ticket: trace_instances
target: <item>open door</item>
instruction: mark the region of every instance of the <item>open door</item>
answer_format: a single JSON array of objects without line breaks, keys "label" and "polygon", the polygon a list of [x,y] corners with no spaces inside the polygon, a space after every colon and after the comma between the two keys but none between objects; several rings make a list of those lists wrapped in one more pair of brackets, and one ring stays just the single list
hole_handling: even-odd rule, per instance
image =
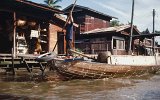
[{"label": "open door", "polygon": [[57,33],[58,43],[58,54],[65,54],[65,42],[64,33],[63,32],[59,32]]}]

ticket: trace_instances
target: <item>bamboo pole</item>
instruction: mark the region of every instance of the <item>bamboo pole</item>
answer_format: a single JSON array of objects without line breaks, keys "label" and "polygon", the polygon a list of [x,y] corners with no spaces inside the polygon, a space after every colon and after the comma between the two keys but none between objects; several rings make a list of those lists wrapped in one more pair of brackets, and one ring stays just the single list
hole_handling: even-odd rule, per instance
[{"label": "bamboo pole", "polygon": [[70,50],[71,52],[82,56],[85,57],[89,58],[90,59],[97,60],[94,58],[89,56],[82,53],[78,52],[74,50]]},{"label": "bamboo pole", "polygon": [[[69,17],[67,17],[65,24],[62,29],[62,33],[67,24],[69,20]],[[72,8],[70,12],[72,13],[76,4],[77,0],[75,0],[75,1]],[[58,39],[52,51],[54,52],[55,49],[58,43]]]},{"label": "bamboo pole", "polygon": [[[65,24],[63,28],[62,29],[62,33],[69,20],[69,16],[68,16]],[[72,13],[76,4],[77,0],[75,0],[75,1],[71,10],[70,13]]]}]

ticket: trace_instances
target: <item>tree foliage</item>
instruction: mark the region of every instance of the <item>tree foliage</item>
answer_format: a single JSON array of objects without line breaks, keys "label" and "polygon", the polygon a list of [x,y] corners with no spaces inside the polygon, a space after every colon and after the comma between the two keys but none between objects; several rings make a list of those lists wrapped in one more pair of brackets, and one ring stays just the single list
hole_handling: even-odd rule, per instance
[{"label": "tree foliage", "polygon": [[148,28],[146,30],[141,33],[143,34],[150,34],[150,32]]},{"label": "tree foliage", "polygon": [[120,25],[120,22],[117,20],[112,20],[110,23],[110,27],[118,26],[125,25],[121,23]]},{"label": "tree foliage", "polygon": [[62,7],[58,5],[57,4],[57,3],[63,1],[61,0],[44,0],[45,3],[50,7],[59,9],[60,8]]}]

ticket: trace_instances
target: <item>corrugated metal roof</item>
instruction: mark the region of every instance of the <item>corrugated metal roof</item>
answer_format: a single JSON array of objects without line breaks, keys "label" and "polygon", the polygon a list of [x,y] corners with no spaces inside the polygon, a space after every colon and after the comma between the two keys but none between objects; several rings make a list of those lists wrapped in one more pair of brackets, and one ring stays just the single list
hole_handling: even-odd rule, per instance
[{"label": "corrugated metal roof", "polygon": [[100,28],[89,31],[82,33],[80,34],[86,34],[97,33],[110,32],[119,32],[123,30],[131,27],[130,25],[121,25],[123,26],[118,26],[106,28]]},{"label": "corrugated metal roof", "polygon": [[156,36],[160,36],[160,34],[158,33],[153,33],[155,34],[151,33],[153,34],[145,34],[133,35],[134,38],[152,38]]},{"label": "corrugated metal roof", "polygon": [[[90,8],[78,5],[75,5],[75,9],[77,7],[83,9],[96,13],[104,16],[117,19],[117,18],[103,13]],[[65,11],[68,10],[66,9],[72,8],[73,4],[70,5],[64,9],[63,8],[64,13],[70,13]]]}]

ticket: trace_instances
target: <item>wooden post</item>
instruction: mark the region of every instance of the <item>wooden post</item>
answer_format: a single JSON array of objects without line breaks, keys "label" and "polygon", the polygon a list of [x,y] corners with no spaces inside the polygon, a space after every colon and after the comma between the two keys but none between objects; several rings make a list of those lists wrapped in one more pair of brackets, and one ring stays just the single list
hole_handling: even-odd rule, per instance
[{"label": "wooden post", "polygon": [[[155,32],[155,9],[153,9],[153,35]],[[152,44],[153,48],[153,56],[155,53],[155,37],[154,35],[152,39],[153,41],[153,46]]]},{"label": "wooden post", "polygon": [[129,46],[129,50],[128,54],[131,54],[132,50],[131,48],[132,46],[132,41],[133,29],[133,23],[134,11],[134,0],[132,2],[132,9],[131,22],[131,26],[130,39]]},{"label": "wooden post", "polygon": [[108,42],[107,44],[107,52],[108,50]]},{"label": "wooden post", "polygon": [[16,14],[17,13],[13,12],[13,21],[14,19],[13,23],[14,21],[13,25],[13,29],[14,27],[13,32],[13,42],[12,55],[12,74],[15,75],[14,64],[14,59],[16,55]]},{"label": "wooden post", "polygon": [[13,18],[14,22],[14,26],[12,27],[14,27],[13,34],[13,57],[17,56],[16,55],[16,12],[13,13],[14,20]]},{"label": "wooden post", "polygon": [[139,37],[139,41],[138,52],[138,56],[140,53],[139,54],[140,49],[140,39]]},{"label": "wooden post", "polygon": [[14,64],[14,51],[12,47],[12,74],[15,75]]}]

